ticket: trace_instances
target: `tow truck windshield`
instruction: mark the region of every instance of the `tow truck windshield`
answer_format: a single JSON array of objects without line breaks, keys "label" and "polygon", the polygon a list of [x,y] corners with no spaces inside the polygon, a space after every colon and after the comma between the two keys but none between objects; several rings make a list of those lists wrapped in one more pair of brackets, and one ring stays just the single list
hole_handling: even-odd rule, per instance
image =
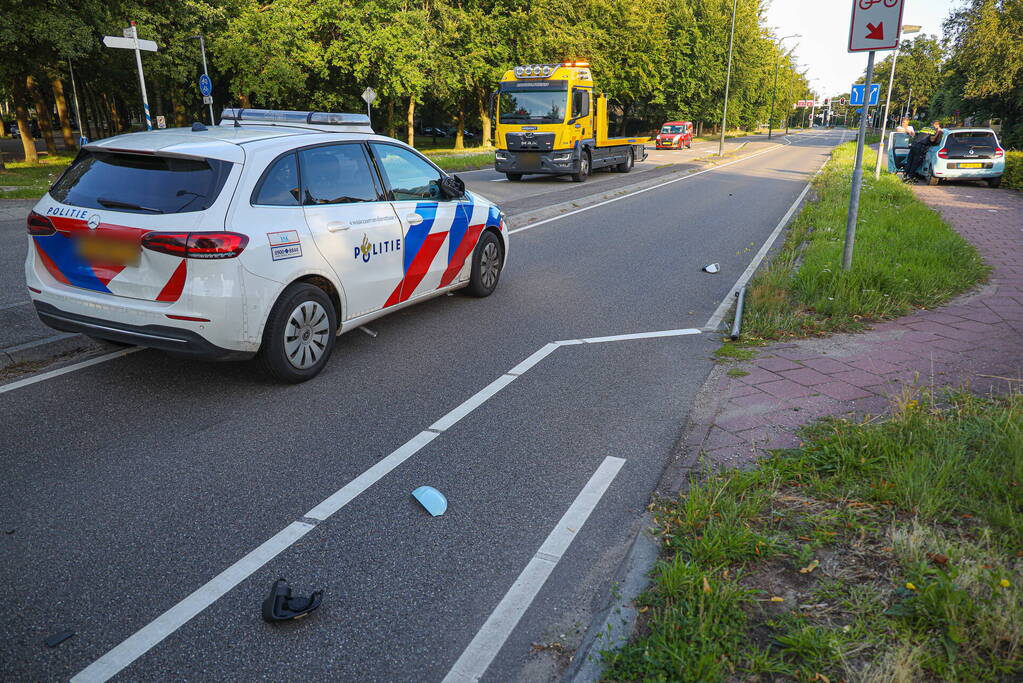
[{"label": "tow truck windshield", "polygon": [[517,89],[513,91],[504,91],[500,93],[500,115],[499,122],[505,124],[530,123],[559,123],[564,122],[567,98],[567,89],[555,90],[548,89],[538,90],[525,90]]}]

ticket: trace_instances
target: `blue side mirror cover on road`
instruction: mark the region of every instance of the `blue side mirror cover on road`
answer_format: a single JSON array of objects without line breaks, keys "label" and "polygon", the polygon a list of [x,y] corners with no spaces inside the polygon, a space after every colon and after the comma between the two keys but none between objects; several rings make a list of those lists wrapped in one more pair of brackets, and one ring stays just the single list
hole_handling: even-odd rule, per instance
[{"label": "blue side mirror cover on road", "polygon": [[435,488],[428,486],[422,486],[412,491],[412,496],[433,516],[438,516],[443,515],[447,508],[448,504],[445,496]]}]

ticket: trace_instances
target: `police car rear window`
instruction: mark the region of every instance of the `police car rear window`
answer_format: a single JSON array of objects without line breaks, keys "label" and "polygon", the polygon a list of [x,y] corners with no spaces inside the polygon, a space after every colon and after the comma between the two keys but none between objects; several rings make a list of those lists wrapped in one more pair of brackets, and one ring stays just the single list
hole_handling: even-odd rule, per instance
[{"label": "police car rear window", "polygon": [[213,159],[187,159],[145,154],[132,154],[95,151],[83,151],[71,166],[50,189],[50,195],[59,202],[81,207],[100,208],[133,213],[147,213],[170,214],[194,212],[207,209],[215,202],[230,172],[232,163]]},{"label": "police car rear window", "polygon": [[954,132],[950,134],[946,144],[951,147],[963,147],[968,149],[970,147],[978,147],[993,148],[996,144],[996,139],[992,133],[978,132]]}]

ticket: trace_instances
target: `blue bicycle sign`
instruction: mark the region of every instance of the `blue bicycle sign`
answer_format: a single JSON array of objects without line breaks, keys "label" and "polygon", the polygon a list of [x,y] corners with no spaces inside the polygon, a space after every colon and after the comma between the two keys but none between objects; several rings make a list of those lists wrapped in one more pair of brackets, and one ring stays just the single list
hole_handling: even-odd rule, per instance
[{"label": "blue bicycle sign", "polygon": [[212,82],[209,76],[205,73],[200,76],[199,81],[199,89],[202,96],[206,97],[211,95],[213,87]]}]

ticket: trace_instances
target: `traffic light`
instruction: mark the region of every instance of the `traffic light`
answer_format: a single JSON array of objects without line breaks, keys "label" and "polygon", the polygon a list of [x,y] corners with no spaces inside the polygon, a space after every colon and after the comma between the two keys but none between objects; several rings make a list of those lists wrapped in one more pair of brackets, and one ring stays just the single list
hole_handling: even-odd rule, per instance
[{"label": "traffic light", "polygon": [[840,99],[840,104],[844,106],[846,103],[846,99],[847,98],[843,97],[841,98]]}]

